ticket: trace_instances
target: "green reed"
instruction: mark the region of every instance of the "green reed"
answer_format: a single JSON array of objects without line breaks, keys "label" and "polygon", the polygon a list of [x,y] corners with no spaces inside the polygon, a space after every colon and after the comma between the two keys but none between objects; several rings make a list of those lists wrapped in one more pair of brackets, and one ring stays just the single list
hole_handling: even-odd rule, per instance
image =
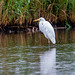
[{"label": "green reed", "polygon": [[73,22],[74,24],[75,20],[75,0],[0,0],[0,24],[1,26],[5,26],[10,24],[14,25],[15,24],[23,25],[24,24],[31,24],[31,23],[33,20],[34,19],[38,18],[42,16],[42,17],[46,18],[46,20],[50,21],[52,23],[58,23],[59,21],[61,22],[65,22],[66,24],[66,21]]}]

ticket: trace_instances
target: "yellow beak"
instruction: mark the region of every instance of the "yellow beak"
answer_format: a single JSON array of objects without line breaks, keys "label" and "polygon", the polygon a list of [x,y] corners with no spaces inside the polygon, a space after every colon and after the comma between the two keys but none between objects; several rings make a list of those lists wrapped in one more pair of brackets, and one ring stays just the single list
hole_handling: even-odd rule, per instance
[{"label": "yellow beak", "polygon": [[41,19],[37,19],[32,22],[38,21]]}]

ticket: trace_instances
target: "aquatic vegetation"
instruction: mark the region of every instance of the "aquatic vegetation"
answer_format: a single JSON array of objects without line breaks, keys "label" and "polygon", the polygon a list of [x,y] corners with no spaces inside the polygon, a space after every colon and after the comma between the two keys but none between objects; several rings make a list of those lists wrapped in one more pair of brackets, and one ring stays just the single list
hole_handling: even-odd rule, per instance
[{"label": "aquatic vegetation", "polygon": [[[41,17],[41,16],[44,17],[44,18],[52,23],[56,24],[59,23],[64,23],[64,25],[66,25],[65,21],[68,21],[66,22],[71,23],[68,25],[71,25],[72,22],[74,25],[75,21],[75,0],[0,0],[0,27],[4,27],[8,25],[23,25],[27,27],[29,24],[32,24],[33,19]],[[62,25],[63,27],[63,24]]]}]

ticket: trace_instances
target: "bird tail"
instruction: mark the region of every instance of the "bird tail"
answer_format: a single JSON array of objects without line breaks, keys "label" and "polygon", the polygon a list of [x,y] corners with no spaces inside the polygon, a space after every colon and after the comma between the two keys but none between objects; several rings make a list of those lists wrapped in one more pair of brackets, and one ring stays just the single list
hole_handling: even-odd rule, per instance
[{"label": "bird tail", "polygon": [[51,41],[54,45],[56,42],[55,38],[52,38]]},{"label": "bird tail", "polygon": [[56,42],[56,40],[54,40],[53,43],[54,45]]}]

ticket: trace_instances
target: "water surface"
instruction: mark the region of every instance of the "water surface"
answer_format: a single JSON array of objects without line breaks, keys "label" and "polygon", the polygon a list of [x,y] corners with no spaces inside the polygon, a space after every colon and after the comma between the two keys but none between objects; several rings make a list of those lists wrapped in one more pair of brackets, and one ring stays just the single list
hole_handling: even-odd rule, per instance
[{"label": "water surface", "polygon": [[12,33],[10,34],[0,33],[0,75],[75,75],[75,30],[68,30],[70,31],[62,30],[55,30],[56,36],[56,40],[57,42],[54,46],[51,42],[51,48],[49,48],[47,40],[42,33],[38,32],[34,32],[33,34],[33,32],[21,33]]}]

